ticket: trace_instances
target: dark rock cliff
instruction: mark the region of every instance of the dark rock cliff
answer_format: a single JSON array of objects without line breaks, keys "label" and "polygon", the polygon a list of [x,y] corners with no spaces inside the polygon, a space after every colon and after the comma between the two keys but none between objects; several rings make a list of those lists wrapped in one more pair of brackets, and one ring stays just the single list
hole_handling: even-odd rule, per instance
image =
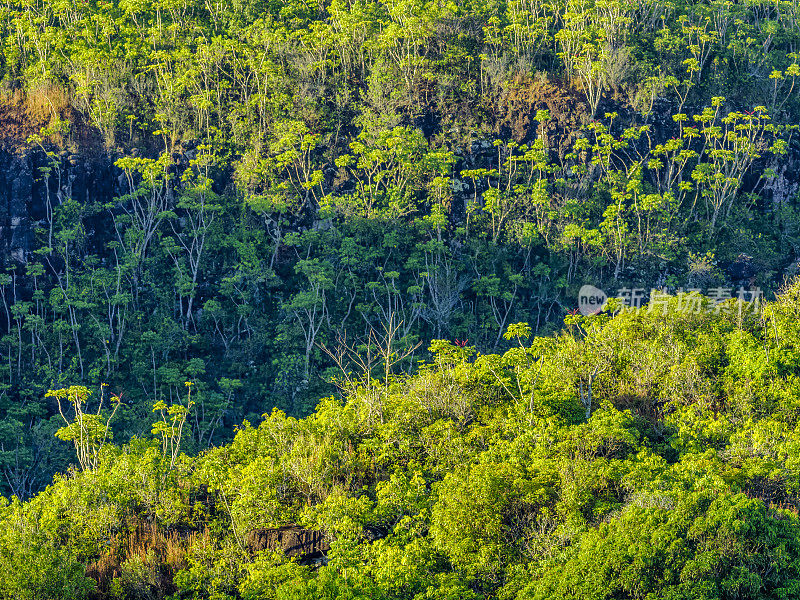
[{"label": "dark rock cliff", "polygon": [[285,526],[277,528],[252,530],[247,536],[246,544],[251,553],[263,550],[280,550],[290,557],[297,557],[302,560],[311,558],[317,555],[323,555],[329,551],[330,545],[322,532],[303,528],[296,526]]},{"label": "dark rock cliff", "polygon": [[[48,156],[42,149],[26,149],[10,146],[0,146],[0,254],[3,268],[15,264],[26,264],[36,246],[36,228],[47,229],[50,216],[55,207],[72,198],[86,206],[108,202],[120,193],[118,175],[111,159],[105,156],[83,156],[62,151],[54,156]],[[90,227],[101,231],[86,231],[90,234],[100,233],[102,239],[103,219],[98,219],[96,223],[90,219]]]}]

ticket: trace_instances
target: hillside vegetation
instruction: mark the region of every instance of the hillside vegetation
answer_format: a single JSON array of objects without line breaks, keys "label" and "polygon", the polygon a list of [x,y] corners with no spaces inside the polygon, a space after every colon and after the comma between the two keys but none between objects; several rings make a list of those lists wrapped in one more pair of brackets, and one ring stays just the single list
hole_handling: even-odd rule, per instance
[{"label": "hillside vegetation", "polygon": [[[0,595],[9,598],[354,598],[437,600],[797,598],[800,594],[800,434],[800,283],[790,283],[800,264],[800,4],[792,0],[8,0],[0,6]],[[612,297],[605,313],[577,315],[579,290],[587,284]],[[614,296],[645,298],[657,287],[649,309],[629,310]]]}]

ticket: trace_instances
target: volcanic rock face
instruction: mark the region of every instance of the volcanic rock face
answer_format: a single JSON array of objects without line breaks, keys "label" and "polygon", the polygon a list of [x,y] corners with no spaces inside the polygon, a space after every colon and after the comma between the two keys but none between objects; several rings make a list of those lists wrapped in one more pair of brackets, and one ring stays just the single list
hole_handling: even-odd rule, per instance
[{"label": "volcanic rock face", "polygon": [[[47,230],[53,214],[58,206],[71,199],[85,206],[97,205],[108,202],[120,192],[112,161],[105,157],[88,158],[65,152],[49,156],[39,149],[24,149],[17,147],[0,145],[0,254],[4,268],[14,263],[25,264],[36,247],[36,228]],[[88,223],[91,228],[92,222],[89,218]]]},{"label": "volcanic rock face", "polygon": [[298,557],[301,561],[323,555],[329,551],[330,547],[322,532],[313,530],[304,529],[297,526],[284,526],[279,528],[261,529],[255,529],[246,536],[246,544],[251,554],[261,550],[281,550],[289,557]]},{"label": "volcanic rock face", "polygon": [[25,255],[33,250],[33,223],[31,216],[35,183],[31,155],[22,155],[6,152],[0,152],[0,250],[4,258],[9,257],[18,262],[25,262]]}]

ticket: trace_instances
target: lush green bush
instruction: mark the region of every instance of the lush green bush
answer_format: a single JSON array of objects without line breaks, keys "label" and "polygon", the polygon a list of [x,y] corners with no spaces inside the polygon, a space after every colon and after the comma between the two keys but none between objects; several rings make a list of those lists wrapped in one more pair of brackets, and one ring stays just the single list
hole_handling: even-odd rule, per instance
[{"label": "lush green bush", "polygon": [[[798,372],[789,368],[796,325],[796,282],[760,313],[719,310],[688,316],[648,309],[567,319],[565,329],[556,336],[530,339],[528,326],[515,323],[507,332],[517,345],[502,355],[477,355],[474,349],[440,340],[432,344],[434,359],[415,375],[350,387],[341,399],[324,398],[311,416],[299,420],[275,410],[256,427],[245,423],[230,444],[173,461],[169,446],[137,438],[122,446],[104,445],[96,467],[61,477],[30,501],[3,504],[0,588],[7,597],[77,597],[94,591],[102,597],[257,598],[591,598],[792,598],[800,586],[800,499],[797,482],[798,412],[793,409]],[[330,547],[325,556],[289,558],[274,548],[252,552],[250,533],[292,524],[323,534]],[[546,397],[560,410],[545,412],[536,399]],[[673,311],[687,298],[672,297],[667,303]]]}]

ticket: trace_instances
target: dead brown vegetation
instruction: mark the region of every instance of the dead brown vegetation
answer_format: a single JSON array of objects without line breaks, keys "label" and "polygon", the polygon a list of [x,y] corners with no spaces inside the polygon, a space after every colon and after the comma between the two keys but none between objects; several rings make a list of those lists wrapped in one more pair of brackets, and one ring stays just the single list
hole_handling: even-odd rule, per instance
[{"label": "dead brown vegetation", "polygon": [[[515,79],[507,84],[497,103],[498,126],[508,128],[513,139],[520,143],[529,143],[538,137],[542,139],[547,147],[558,154],[561,159],[572,145],[577,134],[588,119],[590,112],[588,105],[568,86],[557,81],[544,77],[531,78],[526,75],[518,75]],[[540,124],[535,119],[538,110],[547,110],[550,114],[550,119]]]},{"label": "dead brown vegetation", "polygon": [[150,521],[139,521],[134,519],[127,534],[122,532],[109,541],[107,550],[87,565],[86,576],[96,580],[98,584],[96,598],[106,598],[115,587],[129,595],[133,595],[137,597],[160,598],[178,591],[173,582],[173,577],[180,570],[188,567],[187,556],[190,549],[198,539],[209,535],[207,528],[204,532],[167,530]]},{"label": "dead brown vegetation", "polygon": [[45,141],[60,147],[76,144],[85,149],[91,149],[97,145],[97,133],[85,124],[81,114],[71,105],[68,94],[61,88],[52,84],[46,84],[26,91],[19,89],[9,92],[0,92],[0,143],[14,147],[26,147],[29,136],[41,134],[44,129],[60,129],[54,126],[60,123],[69,123],[69,132],[65,135],[57,131],[46,136]]}]

